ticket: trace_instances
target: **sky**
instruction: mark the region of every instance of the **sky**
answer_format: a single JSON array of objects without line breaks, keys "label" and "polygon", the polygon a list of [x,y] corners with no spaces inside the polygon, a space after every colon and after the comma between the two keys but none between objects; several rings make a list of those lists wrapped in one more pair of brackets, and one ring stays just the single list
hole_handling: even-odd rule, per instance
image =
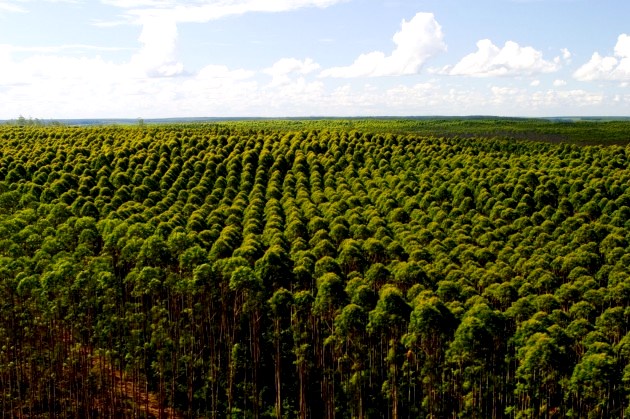
[{"label": "sky", "polygon": [[515,116],[630,116],[630,1],[624,0],[105,0],[0,0],[0,120],[21,117],[45,119],[90,118],[385,116],[489,115]]}]

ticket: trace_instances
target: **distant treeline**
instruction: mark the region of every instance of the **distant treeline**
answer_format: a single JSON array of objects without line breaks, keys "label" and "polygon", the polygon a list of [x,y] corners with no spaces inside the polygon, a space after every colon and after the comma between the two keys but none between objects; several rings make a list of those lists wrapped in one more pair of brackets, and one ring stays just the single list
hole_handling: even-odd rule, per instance
[{"label": "distant treeline", "polygon": [[391,119],[366,118],[334,119],[273,120],[239,121],[227,122],[228,126],[232,126],[265,130],[325,130],[329,129],[354,130],[373,133],[413,134],[430,137],[477,137],[540,141],[556,143],[564,142],[582,145],[609,145],[613,144],[624,145],[630,143],[630,119],[619,118],[583,119],[555,118],[489,118],[485,117],[451,118],[430,118]]},{"label": "distant treeline", "polygon": [[51,126],[60,126],[64,125],[60,122],[55,120],[44,120],[36,118],[31,117],[27,118],[20,116],[16,119],[14,119],[3,121],[3,125],[17,126],[21,127],[30,126],[34,127]]},{"label": "distant treeline", "polygon": [[282,119],[270,118],[199,118],[117,119],[66,119],[58,120],[25,118],[21,117],[3,122],[7,125],[28,126],[76,126],[80,127],[130,125],[142,127],[146,125],[176,126],[184,124],[199,124],[224,125],[235,128],[249,130],[347,130],[354,130],[373,133],[412,134],[434,137],[493,137],[510,139],[554,142],[566,142],[581,145],[606,145],[615,144],[622,145],[630,143],[630,118],[618,117],[571,117],[525,118],[472,116],[468,117],[410,117],[402,119],[393,117],[385,118],[286,118]]}]

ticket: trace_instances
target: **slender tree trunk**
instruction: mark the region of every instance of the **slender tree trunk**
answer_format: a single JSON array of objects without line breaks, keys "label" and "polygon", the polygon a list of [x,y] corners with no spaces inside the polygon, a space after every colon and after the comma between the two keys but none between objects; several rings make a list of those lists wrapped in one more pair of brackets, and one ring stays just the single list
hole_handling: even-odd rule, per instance
[{"label": "slender tree trunk", "polygon": [[298,366],[299,386],[299,415],[300,419],[306,419],[307,414],[306,393],[307,395],[305,369],[304,361],[300,361]]},{"label": "slender tree trunk", "polygon": [[398,419],[398,395],[397,372],[397,366],[395,365],[393,366],[394,372],[391,383],[392,387],[392,419]]},{"label": "slender tree trunk", "polygon": [[282,417],[282,411],[281,382],[281,369],[280,336],[280,319],[276,318],[274,322],[274,329],[275,363],[275,391],[276,389],[275,407],[276,417],[279,419]]},{"label": "slender tree trunk", "polygon": [[253,342],[253,375],[252,380],[253,380],[254,418],[258,418],[260,415],[260,405],[258,385],[258,374],[260,366],[260,326],[260,315],[259,310],[255,310],[253,314],[253,328],[251,341]]}]

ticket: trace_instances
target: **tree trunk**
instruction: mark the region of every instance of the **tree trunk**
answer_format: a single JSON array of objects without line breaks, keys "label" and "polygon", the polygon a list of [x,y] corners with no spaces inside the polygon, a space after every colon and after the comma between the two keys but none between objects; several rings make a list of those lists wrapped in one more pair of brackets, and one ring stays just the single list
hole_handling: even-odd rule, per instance
[{"label": "tree trunk", "polygon": [[274,331],[275,361],[275,391],[276,389],[275,407],[276,417],[279,419],[282,417],[282,413],[281,408],[282,408],[281,385],[281,364],[280,341],[280,319],[276,318],[274,322]]}]

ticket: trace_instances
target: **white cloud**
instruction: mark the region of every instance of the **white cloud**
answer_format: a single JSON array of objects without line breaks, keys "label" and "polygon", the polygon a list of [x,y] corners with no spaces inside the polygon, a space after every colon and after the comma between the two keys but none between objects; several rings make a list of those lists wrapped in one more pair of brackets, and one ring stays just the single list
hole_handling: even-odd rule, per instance
[{"label": "white cloud", "polygon": [[595,52],[588,63],[585,64],[575,71],[573,75],[576,79],[583,81],[604,80],[616,79],[617,77],[613,75],[617,72],[618,60],[614,57],[602,57],[599,53]]},{"label": "white cloud", "polygon": [[[3,12],[24,13],[28,12],[27,8],[21,6],[27,3],[32,2],[32,0],[0,0],[0,13]],[[81,0],[40,0],[49,3],[68,3],[72,4],[79,3]]]},{"label": "white cloud", "polygon": [[[120,50],[79,44],[50,47],[19,47],[0,44],[0,115],[12,117],[18,114],[57,118],[134,116],[153,117],[164,116],[164,112],[175,116],[261,114],[268,112],[272,103],[301,103],[306,110],[310,101],[322,96],[323,82],[306,80],[305,76],[318,69],[319,65],[311,59],[281,59],[266,71],[272,78],[272,83],[263,86],[256,78],[256,72],[242,69],[232,69],[219,65],[209,65],[196,72],[185,71],[177,55],[178,33],[178,22],[200,22],[250,12],[280,12],[305,7],[326,7],[344,0],[283,0],[266,2],[255,0],[198,0],[194,2],[165,0],[102,0],[103,3],[124,9],[119,22],[99,22],[100,27],[123,23],[140,25],[139,46],[126,62],[109,62],[100,57],[76,53]],[[14,6],[29,0],[0,1],[0,5],[18,11]],[[71,2],[75,0],[42,0]]]},{"label": "white cloud", "polygon": [[523,90],[512,87],[506,87],[492,86],[490,91],[494,94],[493,95],[497,97],[512,96],[522,91]]},{"label": "white cloud", "polygon": [[320,65],[313,61],[312,59],[308,58],[302,61],[294,58],[284,58],[279,60],[270,67],[263,70],[262,72],[271,76],[273,85],[280,85],[288,83],[291,81],[290,75],[293,74],[306,75],[319,69]]},{"label": "white cloud", "polygon": [[295,80],[291,80],[279,86],[271,84],[262,86],[258,93],[263,98],[264,108],[258,111],[271,116],[286,113],[288,109],[299,116],[311,116],[317,113],[321,114],[323,105],[329,101],[324,83],[320,81],[309,81],[303,77],[299,77]]},{"label": "white cloud", "polygon": [[0,86],[35,85],[48,83],[64,85],[74,91],[73,81],[99,84],[106,84],[117,80],[122,77],[131,77],[128,67],[107,62],[100,57],[90,58],[83,58],[48,55],[34,55],[18,62],[13,60],[10,53],[0,53],[0,60],[2,67],[2,78],[0,82]]},{"label": "white cloud", "polygon": [[[3,44],[0,44],[0,68],[4,68],[6,66],[11,62],[12,58],[11,56],[12,50],[11,46]],[[1,78],[0,81],[2,80]]]},{"label": "white cloud", "polygon": [[72,44],[49,46],[15,46],[3,44],[0,44],[0,49],[4,48],[8,52],[26,52],[30,53],[53,54],[67,52],[74,54],[84,53],[90,51],[96,51],[111,52],[129,50],[133,50],[132,48],[112,47],[101,46],[85,44]]},{"label": "white cloud", "polygon": [[401,29],[392,37],[396,47],[389,57],[380,51],[376,51],[360,55],[351,66],[330,68],[321,72],[321,77],[335,77],[342,78],[383,76],[416,74],[429,58],[441,52],[446,50],[441,27],[432,13],[418,13],[409,21],[402,20]]},{"label": "white cloud", "polygon": [[591,92],[580,89],[562,91],[556,90],[549,90],[545,92],[537,92],[532,95],[528,102],[534,107],[551,108],[558,108],[563,110],[570,109],[577,107],[599,106],[603,104],[605,98],[604,94],[596,92]]},{"label": "white cloud", "polygon": [[39,55],[16,62],[0,47],[0,67],[4,73],[0,85],[0,115],[8,119],[20,115],[42,118],[164,117],[191,116],[294,116],[419,115],[458,115],[472,114],[529,115],[578,114],[581,108],[583,114],[592,114],[606,104],[621,113],[627,108],[629,95],[606,96],[602,93],[583,90],[545,90],[530,92],[531,88],[512,86],[475,87],[468,83],[450,86],[441,79],[411,85],[402,83],[392,86],[383,86],[377,83],[362,86],[355,82],[338,87],[308,73],[314,64],[306,60],[281,60],[267,70],[276,68],[277,74],[287,72],[290,77],[281,84],[275,84],[269,74],[243,69],[233,69],[219,65],[209,65],[194,74],[185,73],[178,77],[148,77],[131,62],[116,64],[97,57],[92,59]]},{"label": "white cloud", "polygon": [[630,94],[620,95],[622,94],[616,94],[615,96],[614,94],[613,100],[615,103],[619,103],[630,104]]},{"label": "white cloud", "polygon": [[519,116],[530,115],[540,115],[544,116],[555,115],[580,114],[579,109],[586,109],[581,113],[592,114],[592,109],[598,109],[607,100],[602,92],[591,92],[584,90],[564,90],[552,89],[530,92],[526,89],[511,87],[502,87],[494,86],[490,88],[491,96],[477,98],[474,106],[482,106],[494,114],[507,114]]},{"label": "white cloud", "polygon": [[147,75],[168,77],[179,75],[184,71],[183,64],[179,62],[175,59],[178,32],[176,24],[169,19],[155,18],[146,18],[143,23],[143,28],[138,40],[143,44],[141,50],[132,59],[132,63],[145,71]]},{"label": "white cloud", "polygon": [[[137,25],[139,35],[136,48],[128,49],[127,57],[115,62],[109,60],[110,52],[124,49],[80,44],[70,44],[51,47],[0,45],[0,117],[11,118],[20,115],[42,118],[66,118],[214,116],[250,116],[453,115],[474,114],[521,115],[586,114],[601,113],[602,105],[618,114],[626,112],[630,96],[619,89],[608,93],[586,90],[562,90],[563,83],[558,79],[550,90],[537,88],[542,84],[549,88],[554,77],[537,76],[565,64],[571,57],[569,50],[561,50],[555,62],[545,61],[539,52],[530,47],[498,48],[489,43],[506,64],[507,74],[525,76],[521,79],[500,82],[509,86],[492,86],[488,81],[437,77],[429,82],[413,84],[418,78],[395,78],[362,80],[340,81],[323,77],[377,76],[417,73],[432,56],[446,49],[441,29],[432,14],[421,13],[403,23],[393,38],[392,51],[364,53],[350,66],[320,71],[320,65],[311,58],[286,58],[267,62],[268,68],[254,70],[220,65],[207,65],[198,71],[185,70],[178,54],[178,23],[188,19],[198,19],[274,7],[289,10],[299,5],[322,6],[336,1],[280,1],[271,5],[257,4],[251,0],[233,1],[109,0],[109,4],[123,8],[122,20]],[[629,55],[625,37],[615,49],[617,63]],[[202,16],[191,16],[191,10],[200,11],[202,7],[216,12]],[[486,63],[486,72],[497,70],[501,61],[495,57],[494,66]],[[36,2],[14,2],[9,3],[28,6]],[[627,86],[630,78],[618,83]]]},{"label": "white cloud", "polygon": [[128,8],[151,7],[162,7],[176,2],[163,1],[159,0],[102,0],[102,3],[122,8]]},{"label": "white cloud", "polygon": [[272,1],[250,0],[198,0],[194,2],[175,0],[100,0],[105,4],[124,9],[123,17],[116,21],[96,21],[92,24],[101,27],[112,27],[127,23],[142,25],[142,30],[139,40],[142,45],[142,50],[132,59],[133,63],[144,70],[148,75],[158,77],[168,77],[180,75],[185,72],[183,64],[176,59],[176,50],[178,33],[177,24],[194,22],[203,23],[222,18],[254,12],[283,12],[308,7],[327,7],[346,0],[278,0]]},{"label": "white cloud", "polygon": [[618,38],[617,44],[614,49],[615,55],[622,58],[630,58],[630,36],[626,34],[621,34]]},{"label": "white cloud", "polygon": [[568,83],[564,80],[560,79],[556,79],[555,81],[554,79],[553,86],[556,87],[561,87],[566,85]]},{"label": "white cloud", "polygon": [[597,52],[594,53],[590,60],[575,71],[573,75],[577,80],[584,81],[602,80],[621,81],[625,81],[630,80],[630,35],[625,34],[621,34],[618,38],[617,42],[614,48],[614,56],[602,56]]},{"label": "white cloud", "polygon": [[241,69],[235,70],[231,70],[227,67],[222,65],[208,65],[200,70],[195,77],[199,80],[224,80],[228,79],[232,81],[249,79],[255,75],[255,72]]},{"label": "white cloud", "polygon": [[4,12],[23,13],[27,11],[19,4],[23,3],[23,0],[13,0],[15,1],[7,0],[0,0],[0,13],[4,11]]},{"label": "white cloud", "polygon": [[[434,109],[441,104],[439,98],[443,93],[438,87],[431,83],[418,83],[410,86],[402,85],[396,86],[387,90],[385,94],[385,99],[390,109],[395,109],[399,113],[405,113],[405,108],[410,109],[417,108]],[[426,109],[423,113],[427,113]]]},{"label": "white cloud", "polygon": [[562,57],[565,61],[569,61],[571,59],[572,55],[572,54],[567,48],[563,48],[562,50],[561,48]]},{"label": "white cloud", "polygon": [[466,56],[453,66],[447,66],[437,72],[443,74],[481,77],[504,76],[527,76],[535,74],[556,72],[560,67],[559,58],[553,62],[544,60],[541,52],[531,47],[521,47],[518,43],[508,40],[502,48],[497,47],[488,39],[484,39],[477,42],[477,51]]},{"label": "white cloud", "polygon": [[114,63],[106,61],[99,57],[83,58],[49,55],[35,55],[20,61],[13,60],[6,48],[0,48],[0,66],[3,76],[0,80],[0,115],[10,118],[20,114],[42,118],[107,117],[157,117],[169,114],[176,116],[205,115],[237,115],[246,108],[253,105],[258,86],[252,78],[255,72],[239,69],[231,70],[223,66],[206,66],[196,74],[184,74],[179,78],[159,77],[147,77],[143,70],[131,61],[126,63]]},{"label": "white cloud", "polygon": [[106,4],[128,10],[126,14],[138,18],[141,22],[144,17],[152,17],[167,18],[179,23],[188,22],[203,23],[230,16],[254,12],[283,12],[308,7],[317,7],[324,8],[347,0],[276,0],[272,1],[252,0],[225,0],[221,1],[211,0],[198,0],[193,2],[177,0],[101,0]]}]

